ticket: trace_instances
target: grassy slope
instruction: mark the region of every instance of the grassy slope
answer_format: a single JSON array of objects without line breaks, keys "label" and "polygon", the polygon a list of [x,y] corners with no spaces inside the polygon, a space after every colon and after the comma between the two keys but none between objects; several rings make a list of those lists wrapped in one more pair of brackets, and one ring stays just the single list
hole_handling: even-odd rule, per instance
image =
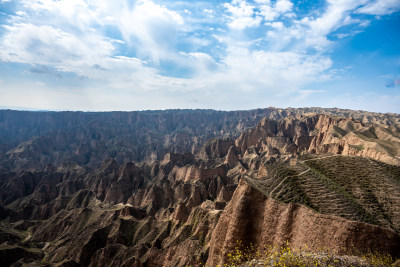
[{"label": "grassy slope", "polygon": [[250,184],[268,196],[284,202],[293,202],[303,204],[321,213],[326,214],[340,216],[347,219],[365,222],[390,228],[400,233],[400,181],[400,166],[390,165],[366,158],[345,156],[317,156],[305,155],[300,157],[299,161],[295,166],[282,163],[277,163],[265,166],[268,171],[268,175],[260,179],[245,178]]}]

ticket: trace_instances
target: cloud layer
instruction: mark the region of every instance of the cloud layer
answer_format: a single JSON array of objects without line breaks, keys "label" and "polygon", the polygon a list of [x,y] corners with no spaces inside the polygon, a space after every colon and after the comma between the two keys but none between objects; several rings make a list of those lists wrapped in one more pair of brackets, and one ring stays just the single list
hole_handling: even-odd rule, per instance
[{"label": "cloud layer", "polygon": [[[2,106],[13,105],[55,109],[101,110],[174,108],[179,107],[229,109],[274,105],[282,106],[308,104],[305,100],[315,95],[324,94],[325,90],[308,88],[309,86],[337,79],[335,63],[331,53],[339,39],[362,32],[378,16],[390,15],[400,10],[400,2],[389,0],[329,0],[321,6],[304,8],[288,0],[234,0],[216,5],[211,2],[160,2],[149,0],[130,1],[126,0],[107,1],[69,0],[38,0],[4,1],[0,4],[7,12],[3,13],[0,34],[0,61],[14,69],[13,64],[20,64],[13,77],[0,77],[3,82],[0,91],[5,97],[0,102]],[[24,93],[28,83],[32,92],[42,96],[46,100],[14,99],[15,92]]]}]

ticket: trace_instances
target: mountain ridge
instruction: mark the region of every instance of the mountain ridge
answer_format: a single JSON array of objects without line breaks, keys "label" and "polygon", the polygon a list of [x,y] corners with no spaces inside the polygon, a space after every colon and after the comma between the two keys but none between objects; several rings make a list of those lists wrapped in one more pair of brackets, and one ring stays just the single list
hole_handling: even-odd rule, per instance
[{"label": "mountain ridge", "polygon": [[[396,118],[377,124],[369,123],[379,118],[365,116],[358,119],[322,114],[303,114],[287,115],[286,111],[279,110],[285,117],[277,120],[266,117],[257,121],[253,127],[242,127],[250,121],[230,119],[219,128],[240,127],[240,135],[215,137],[199,142],[199,148],[193,151],[160,153],[160,158],[151,157],[138,161],[119,162],[116,158],[103,159],[99,165],[69,159],[56,164],[31,168],[31,164],[19,164],[24,157],[15,152],[2,154],[3,167],[0,171],[0,260],[19,267],[31,263],[40,266],[55,264],[63,266],[180,266],[204,264],[212,265],[229,263],[228,255],[235,250],[235,239],[262,247],[266,245],[290,243],[294,248],[305,248],[300,245],[307,244],[309,251],[316,251],[322,246],[329,246],[340,254],[350,254],[353,247],[361,252],[376,251],[397,257],[400,250],[400,215],[397,208],[400,204],[399,132],[396,127]],[[30,150],[26,158],[47,156],[51,159],[57,154],[48,146],[44,154],[40,148],[36,150]],[[18,163],[9,168],[6,161],[9,156]],[[44,136],[44,144],[60,139]],[[219,127],[215,126],[202,129],[208,133]],[[22,153],[27,146],[16,146]],[[161,129],[169,122],[165,121],[156,129]],[[182,148],[191,147],[192,143],[188,142]],[[155,140],[164,144],[165,138]],[[372,234],[381,238],[367,238]]]},{"label": "mountain ridge", "polygon": [[289,109],[268,108],[247,111],[175,110],[158,111],[86,113],[82,112],[36,112],[0,110],[0,165],[8,169],[18,168],[31,169],[45,169],[48,164],[58,165],[71,160],[83,165],[99,166],[106,158],[115,158],[119,164],[131,161],[162,159],[167,152],[189,153],[196,153],[207,140],[214,138],[235,138],[245,129],[256,126],[259,120],[264,117],[271,119],[278,120],[291,116],[298,117],[311,112],[324,113],[355,118],[363,123],[378,123],[392,132],[398,132],[400,128],[400,115],[396,114],[365,113],[351,110],[313,108],[297,109]]}]

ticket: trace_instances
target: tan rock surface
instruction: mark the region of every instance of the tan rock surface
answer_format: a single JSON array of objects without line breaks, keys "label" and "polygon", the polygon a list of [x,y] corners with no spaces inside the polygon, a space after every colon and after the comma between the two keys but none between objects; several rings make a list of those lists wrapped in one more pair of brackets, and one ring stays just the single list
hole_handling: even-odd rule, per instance
[{"label": "tan rock surface", "polygon": [[332,250],[339,252],[354,249],[361,251],[376,250],[397,254],[400,252],[400,237],[395,232],[379,227],[364,223],[346,220],[339,217],[319,214],[303,206],[295,204],[284,204],[267,197],[242,180],[228,205],[225,209],[212,235],[210,250],[207,266],[213,266],[226,263],[228,259],[228,253],[233,253],[240,240],[245,246],[251,244],[255,247],[262,248],[271,244],[281,245],[288,241],[293,247],[305,249],[305,245],[311,250],[317,251],[324,247],[328,247]]}]

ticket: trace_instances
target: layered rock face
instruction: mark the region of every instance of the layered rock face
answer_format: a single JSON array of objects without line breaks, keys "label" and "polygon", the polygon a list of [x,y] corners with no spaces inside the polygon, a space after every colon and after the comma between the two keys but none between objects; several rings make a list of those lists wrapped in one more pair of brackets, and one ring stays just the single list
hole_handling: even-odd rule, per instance
[{"label": "layered rock face", "polygon": [[[48,125],[37,132],[46,134],[19,145],[3,154],[3,167],[0,171],[0,265],[25,266],[29,264],[37,266],[59,265],[64,266],[195,266],[203,264],[210,266],[229,263],[228,254],[233,252],[237,241],[255,246],[261,249],[271,244],[280,245],[288,242],[291,247],[316,251],[325,246],[341,254],[347,254],[356,249],[362,252],[372,250],[398,257],[400,249],[400,180],[398,114],[363,114],[359,112],[331,110],[325,111],[357,116],[357,119],[309,113],[319,109],[274,109],[231,113],[208,111],[178,111],[138,113],[103,113],[99,115],[106,124],[93,120],[82,135],[82,128],[73,117],[77,114],[84,122],[88,117],[95,118],[97,114],[85,113],[63,113],[70,126],[68,130],[74,137],[66,137],[54,113],[31,117],[35,123]],[[134,129],[131,134],[142,133],[135,137],[125,134],[126,140],[115,134],[114,124],[107,122],[110,116],[121,123],[128,117],[133,124],[119,129],[123,132]],[[18,127],[9,122],[8,112],[0,126],[11,132]],[[139,153],[141,161],[127,161],[131,153]],[[24,138],[29,135],[22,127],[21,134]],[[210,125],[206,126],[205,118],[211,119]],[[266,118],[259,120],[260,114],[267,114]],[[191,133],[183,137],[181,130]],[[97,141],[87,142],[87,136]],[[257,119],[254,127],[246,129]],[[114,156],[104,160],[111,152]]]},{"label": "layered rock face", "polygon": [[241,134],[236,141],[236,145],[240,148],[242,154],[251,153],[248,148],[255,149],[257,154],[281,155],[288,154],[286,155],[305,153],[327,154],[325,153],[359,156],[373,158],[387,163],[396,164],[400,164],[400,136],[396,133],[391,132],[387,127],[363,123],[352,119],[342,118],[336,118],[326,115],[314,115],[312,116],[306,116],[299,119],[291,117],[278,121],[269,120],[265,118],[254,128]]},{"label": "layered rock face", "polygon": [[[89,170],[72,163],[44,171],[18,173],[4,173],[0,197],[5,216],[11,230],[22,223],[29,223],[27,227],[18,232],[21,236],[28,227],[31,234],[22,240],[18,238],[3,245],[33,249],[45,254],[29,256],[19,255],[27,262],[41,257],[43,262],[55,263],[67,260],[72,264],[83,266],[102,266],[110,264],[125,266],[137,265],[162,266],[180,266],[197,263],[206,259],[209,249],[203,245],[209,243],[212,230],[216,224],[223,208],[230,199],[236,186],[235,178],[226,176],[230,166],[223,163],[223,159],[203,161],[196,161],[191,154],[171,154],[166,155],[163,161],[142,164],[128,163],[120,166],[113,160],[107,160],[99,169]],[[24,188],[31,188],[27,192]]]},{"label": "layered rock face", "polygon": [[228,253],[233,253],[238,245],[237,240],[241,241],[243,247],[252,246],[262,249],[272,245],[282,246],[288,242],[292,247],[317,251],[322,248],[328,248],[340,254],[352,250],[364,252],[375,251],[387,252],[393,255],[399,254],[400,248],[400,237],[395,231],[365,223],[348,220],[335,216],[320,214],[302,205],[292,203],[284,204],[266,196],[242,180],[228,205],[221,216],[210,240],[210,253],[207,263],[208,267],[229,263]]},{"label": "layered rock face", "polygon": [[[229,112],[208,110],[181,110],[125,112],[36,112],[0,110],[0,167],[17,170],[37,169],[44,170],[48,164],[58,166],[69,161],[73,161],[79,164],[98,168],[107,158],[113,158],[120,164],[135,161],[162,159],[166,153],[172,152],[179,153],[197,153],[205,142],[213,138],[229,138],[234,139],[244,130],[255,126],[263,117],[273,120],[280,120],[288,117],[299,118],[308,114],[325,114],[356,119],[364,123],[373,123],[384,127],[391,132],[398,132],[400,128],[400,116],[396,114],[385,114],[337,109],[308,108],[300,109],[287,109],[269,108],[245,111],[233,111]],[[215,152],[221,156],[229,147],[226,140],[222,140]],[[207,151],[203,151],[202,155],[208,158]]]}]

